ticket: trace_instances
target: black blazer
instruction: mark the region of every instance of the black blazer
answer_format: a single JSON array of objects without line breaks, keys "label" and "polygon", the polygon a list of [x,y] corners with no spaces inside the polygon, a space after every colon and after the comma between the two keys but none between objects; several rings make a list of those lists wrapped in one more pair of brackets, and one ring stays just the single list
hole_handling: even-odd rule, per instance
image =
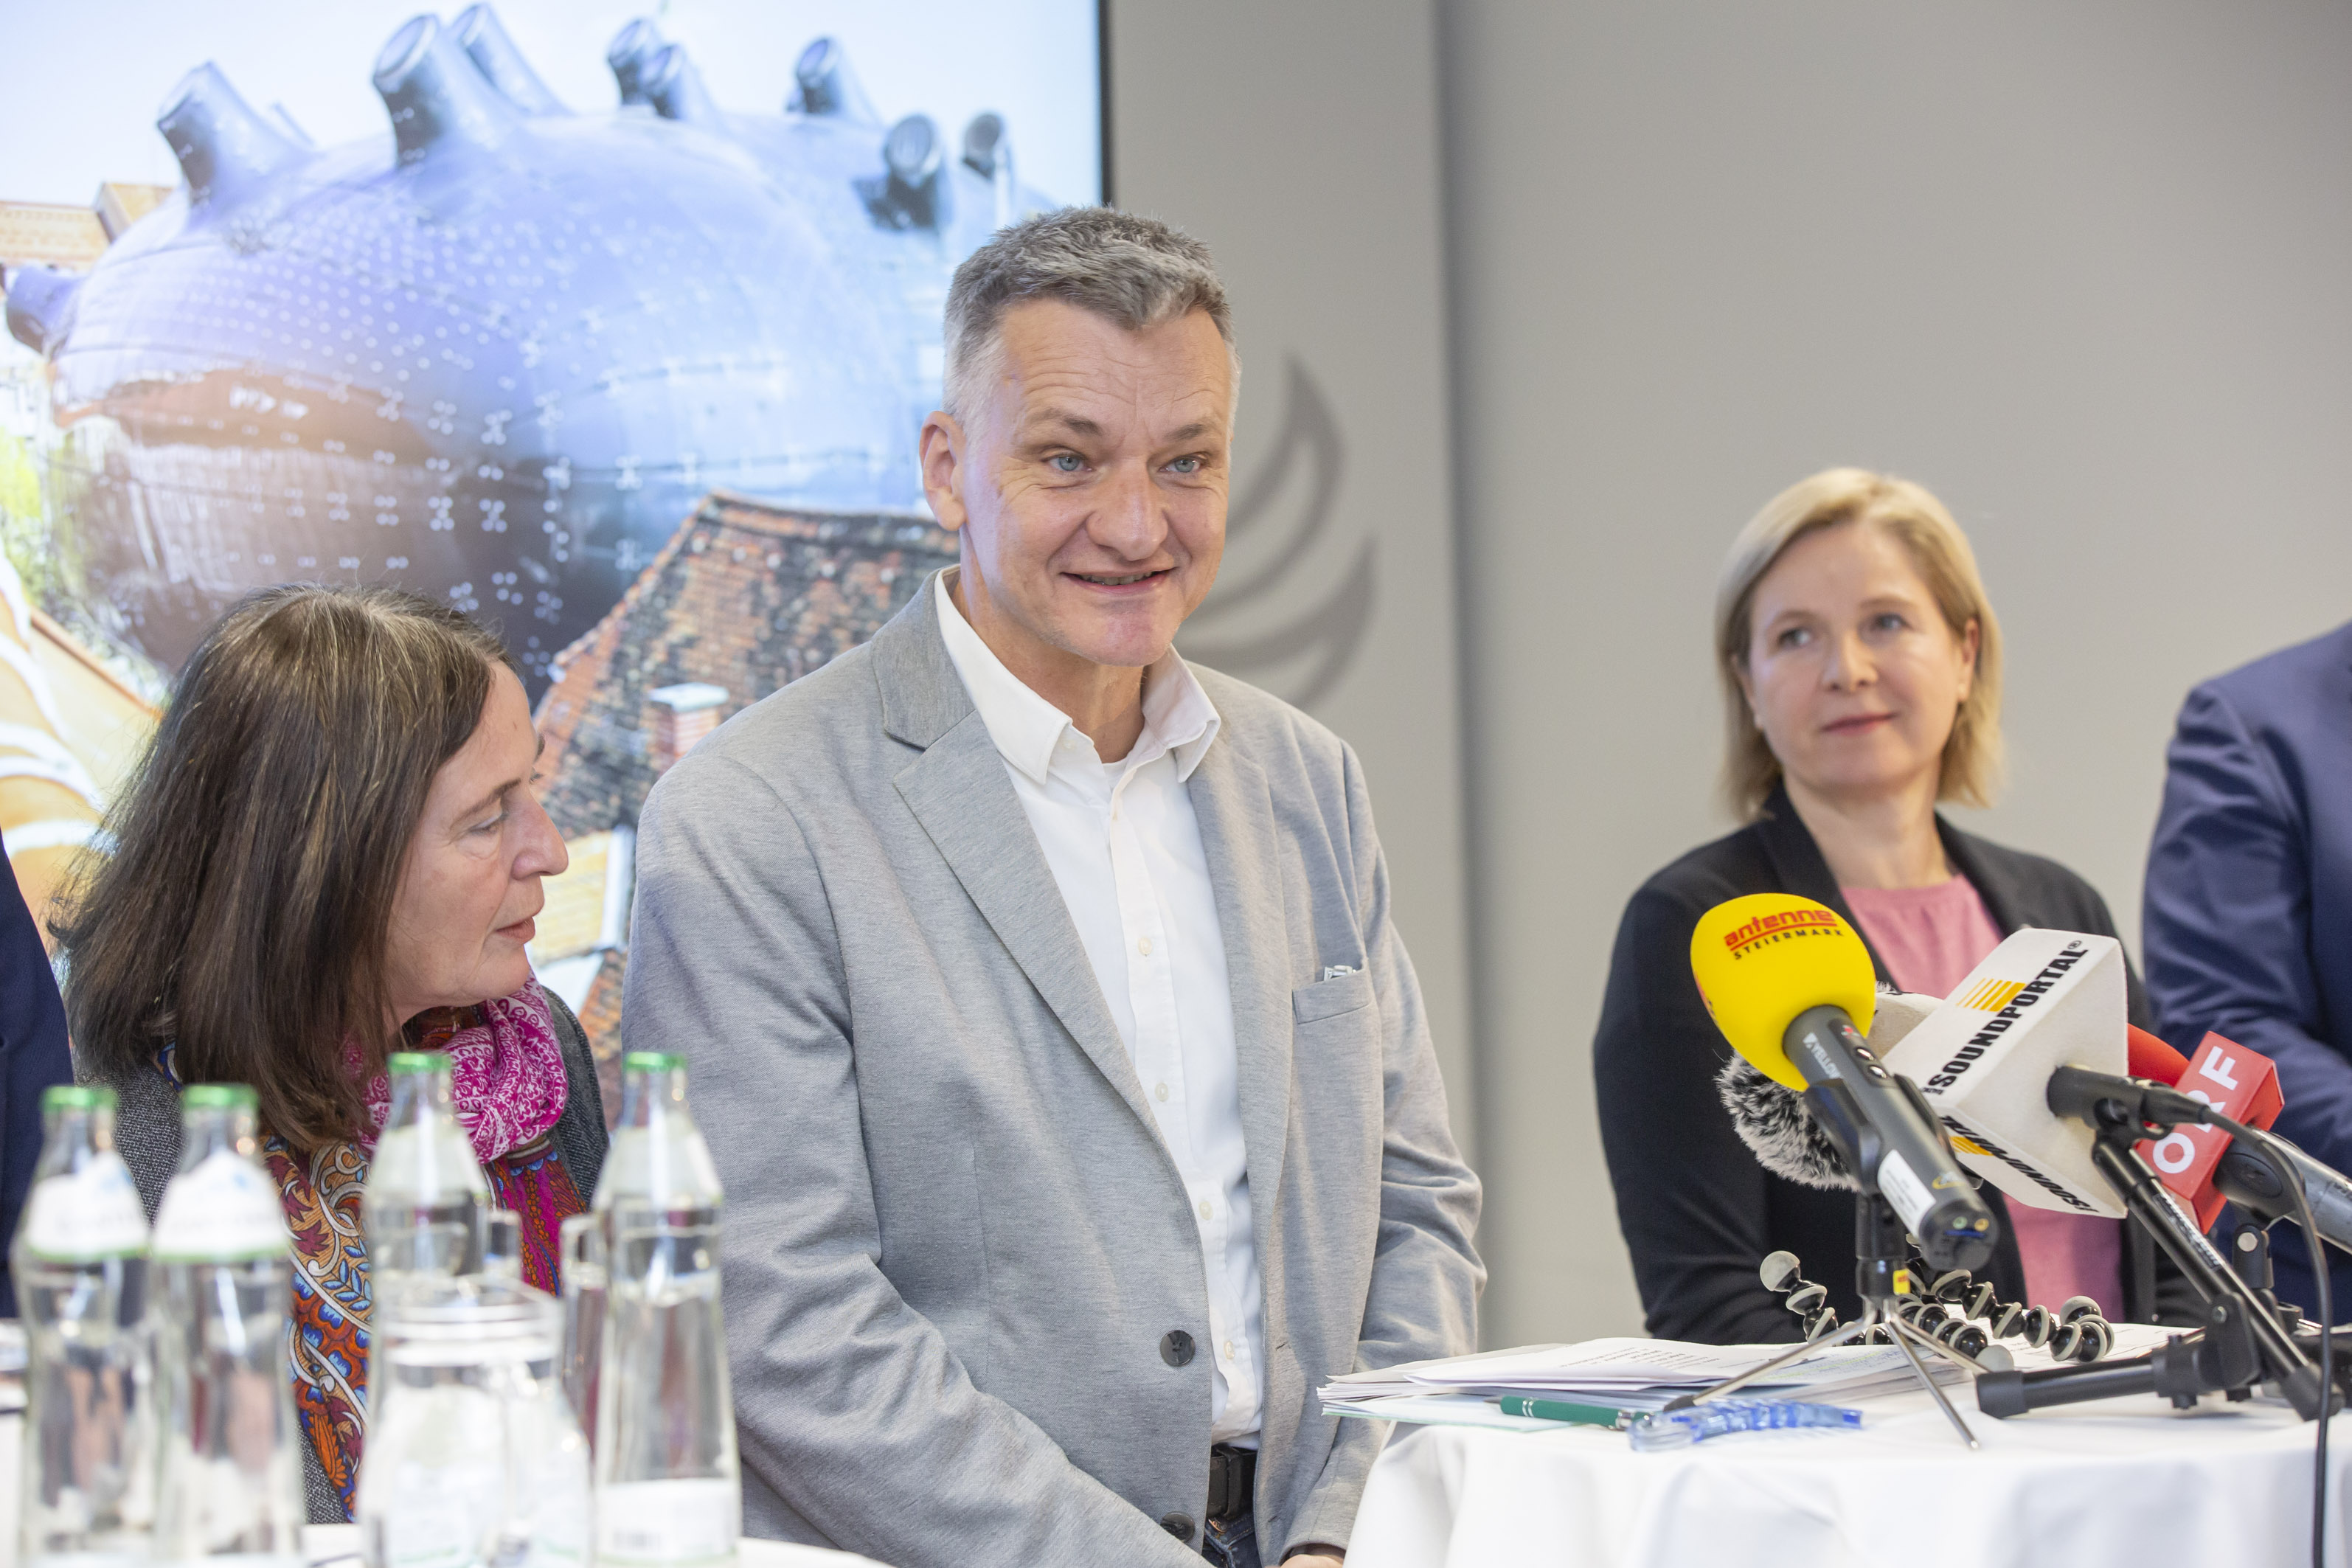
[{"label": "black blazer", "polygon": [[[1793,1251],[1846,1321],[1860,1310],[1853,1281],[1853,1196],[1805,1187],[1767,1173],[1739,1141],[1717,1093],[1716,1078],[1731,1050],[1707,1014],[1689,969],[1689,941],[1701,914],[1727,899],[1765,891],[1808,897],[1853,920],[1821,853],[1782,789],[1777,788],[1755,823],[1685,856],[1655,875],[1630,900],[1618,933],[1594,1050],[1601,1125],[1620,1218],[1652,1335],[1709,1343],[1795,1342],[1801,1324],[1758,1279],[1759,1260],[1775,1248]],[[2000,847],[1937,818],[1947,858],[1974,885],[2003,935],[2026,926],[2115,935],[2107,907],[2087,882],[2053,861]],[[2195,1322],[2200,1309],[2192,1289],[2137,1224],[2126,1223],[2124,1313],[2130,1321]],[[2022,1267],[2001,1194],[1988,1183],[1981,1189],[2003,1226],[1990,1274],[2002,1300],[2026,1300]],[[2151,1012],[2136,970],[2127,977],[2130,1020],[2147,1028]],[[1892,984],[1883,959],[1872,952],[1881,984]]]}]

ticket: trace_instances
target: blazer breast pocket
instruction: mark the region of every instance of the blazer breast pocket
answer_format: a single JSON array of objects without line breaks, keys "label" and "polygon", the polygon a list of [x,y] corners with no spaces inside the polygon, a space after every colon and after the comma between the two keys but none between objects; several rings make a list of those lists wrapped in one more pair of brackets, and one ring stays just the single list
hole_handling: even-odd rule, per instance
[{"label": "blazer breast pocket", "polygon": [[1377,1191],[1383,1122],[1383,1061],[1382,1020],[1370,974],[1359,971],[1298,988],[1293,991],[1294,1109],[1300,1126],[1311,1129],[1316,1169],[1342,1191]]},{"label": "blazer breast pocket", "polygon": [[1307,1026],[1366,1008],[1373,1005],[1374,995],[1370,976],[1360,969],[1294,990],[1292,994],[1295,1026]]}]

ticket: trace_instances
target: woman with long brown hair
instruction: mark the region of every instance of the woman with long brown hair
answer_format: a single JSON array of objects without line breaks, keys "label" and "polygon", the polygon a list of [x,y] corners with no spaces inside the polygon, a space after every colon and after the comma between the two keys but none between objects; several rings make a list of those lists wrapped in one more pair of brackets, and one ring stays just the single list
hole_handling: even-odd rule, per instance
[{"label": "woman with long brown hair", "polygon": [[293,1240],[293,1373],[312,1521],[348,1518],[365,1423],[367,1336],[372,1297],[360,1200],[375,1135],[388,1107],[384,1058],[394,1049],[444,1049],[451,1055],[457,1105],[499,1205],[522,1216],[525,1280],[555,1289],[560,1221],[583,1209],[601,1167],[606,1138],[593,1063],[577,1019],[533,979],[527,954],[544,877],[565,868],[564,847],[532,794],[538,743],[523,689],[499,641],[456,612],[396,591],[285,586],[253,595],[215,625],[184,668],[150,751],[108,822],[112,854],[89,865],[56,924],[68,962],[67,1002],[80,1076],[118,1090],[117,1142],[152,1216],[178,1157],[182,1085],[234,1080],[257,1089],[264,1162],[279,1189]]}]

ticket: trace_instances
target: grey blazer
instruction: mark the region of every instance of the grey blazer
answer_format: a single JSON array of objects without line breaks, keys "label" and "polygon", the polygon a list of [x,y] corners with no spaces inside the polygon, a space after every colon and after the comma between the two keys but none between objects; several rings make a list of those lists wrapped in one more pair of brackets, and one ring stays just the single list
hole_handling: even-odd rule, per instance
[{"label": "grey blazer", "polygon": [[[1172,1330],[1208,1342],[1207,1289],[1188,1198],[1004,765],[944,649],[928,585],[875,639],[739,714],[661,779],[642,815],[624,1026],[630,1048],[686,1052],[693,1106],[725,1183],[724,1295],[750,1534],[844,1546],[904,1568],[1197,1563],[1210,1458],[1211,1373],[1206,1356],[1162,1356]],[[1200,669],[1223,728],[1190,781],[1227,950],[1252,1204],[1263,1275],[1267,1364],[1255,1515],[1266,1563],[1309,1541],[1344,1545],[1385,1426],[1322,1414],[1314,1391],[1334,1373],[1470,1350],[1484,1271],[1471,1246],[1481,1189],[1456,1150],[1414,973],[1391,917],[1389,883],[1358,761],[1330,732],[1273,697]]]},{"label": "grey blazer", "polygon": [[[124,1078],[101,1079],[117,1091],[116,1147],[131,1174],[151,1224],[180,1159],[183,1137],[179,1094],[158,1071],[138,1069]],[[562,1114],[551,1137],[583,1200],[593,1193],[607,1145],[600,1088],[591,1048],[580,1023],[562,998],[550,990],[547,995],[565,1063],[567,1097]],[[300,1441],[307,1513],[310,1523],[343,1523],[349,1518],[310,1442]]]}]

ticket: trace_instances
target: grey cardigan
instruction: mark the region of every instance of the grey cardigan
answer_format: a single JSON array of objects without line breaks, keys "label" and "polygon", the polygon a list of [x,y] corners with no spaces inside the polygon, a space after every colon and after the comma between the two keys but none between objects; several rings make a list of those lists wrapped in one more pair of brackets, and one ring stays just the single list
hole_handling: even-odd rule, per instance
[{"label": "grey cardigan", "polygon": [[[179,1095],[159,1071],[136,1071],[126,1079],[103,1079],[117,1091],[116,1146],[132,1175],[151,1223],[180,1158],[182,1137]],[[547,995],[565,1061],[567,1095],[563,1112],[551,1137],[584,1202],[590,1196],[600,1173],[607,1142],[601,1092],[591,1050],[580,1023],[562,998],[548,991]],[[301,1441],[306,1501],[310,1523],[342,1523],[348,1517],[310,1443]]]},{"label": "grey cardigan", "polygon": [[[727,1189],[723,1286],[749,1534],[846,1547],[904,1568],[1197,1563],[1210,1462],[1212,1334],[1192,1207],[1004,765],[947,655],[928,586],[873,640],[741,712],[663,777],[642,815],[625,1025],[633,1048],[685,1052],[695,1110]],[[1324,1413],[1315,1390],[1332,1374],[1471,1350],[1483,1271],[1472,1246],[1480,1187],[1455,1149],[1418,985],[1391,912],[1390,885],[1357,760],[1331,732],[1268,694],[1200,669],[1223,725],[1190,780],[1228,960],[1249,1183],[1263,1287],[1266,1363],[1255,1520],[1266,1563],[1307,1541],[1344,1544],[1384,1427]]]}]

